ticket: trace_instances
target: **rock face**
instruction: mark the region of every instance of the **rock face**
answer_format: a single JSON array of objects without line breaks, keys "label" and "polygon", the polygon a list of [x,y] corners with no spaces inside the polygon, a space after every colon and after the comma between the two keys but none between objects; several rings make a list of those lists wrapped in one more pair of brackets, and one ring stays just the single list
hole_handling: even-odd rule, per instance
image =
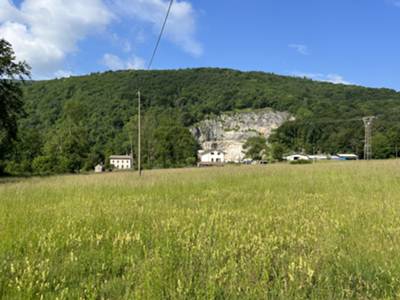
[{"label": "rock face", "polygon": [[288,112],[279,112],[266,109],[261,111],[247,112],[227,113],[213,119],[208,119],[201,122],[191,128],[191,132],[201,146],[203,150],[219,149],[225,152],[225,160],[231,162],[239,162],[243,160],[244,156],[243,149],[243,145],[249,137],[253,137],[261,135],[267,138],[271,135],[272,131],[280,126],[285,122],[294,118]]}]

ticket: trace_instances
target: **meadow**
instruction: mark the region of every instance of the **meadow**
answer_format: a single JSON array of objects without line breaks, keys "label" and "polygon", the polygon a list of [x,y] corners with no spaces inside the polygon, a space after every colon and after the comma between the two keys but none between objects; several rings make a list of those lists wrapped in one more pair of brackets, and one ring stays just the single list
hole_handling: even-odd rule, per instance
[{"label": "meadow", "polygon": [[146,171],[141,179],[133,172],[34,178],[0,182],[0,299],[305,299],[391,299],[400,297],[400,161],[387,161],[320,163],[309,165],[279,165]]}]

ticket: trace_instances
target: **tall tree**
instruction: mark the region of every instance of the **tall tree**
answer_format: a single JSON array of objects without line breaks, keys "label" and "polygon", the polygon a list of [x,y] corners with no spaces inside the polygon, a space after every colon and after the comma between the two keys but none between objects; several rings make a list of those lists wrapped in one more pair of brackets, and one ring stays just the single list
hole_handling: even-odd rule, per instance
[{"label": "tall tree", "polygon": [[243,148],[245,151],[246,158],[250,158],[254,160],[261,160],[267,154],[268,150],[267,141],[265,137],[261,136],[254,136],[256,137],[251,137],[247,139],[247,140],[243,146]]},{"label": "tall tree", "polygon": [[[198,145],[188,129],[184,127],[178,111],[174,110],[166,110],[162,111],[157,109],[150,109],[142,114],[142,163],[145,168],[157,168],[178,167],[194,165],[196,161],[196,156]],[[133,158],[137,166],[137,116],[135,116],[125,125],[123,133],[118,137],[119,143],[122,147],[119,151],[120,154],[129,153],[132,142]]]},{"label": "tall tree", "polygon": [[56,125],[55,129],[49,132],[43,147],[43,155],[33,160],[33,168],[36,173],[74,173],[84,169],[89,170],[94,167],[96,157],[89,157],[90,152],[89,135],[88,130],[85,126],[83,121],[85,113],[85,107],[79,101],[71,100],[65,103],[63,116]]},{"label": "tall tree", "polygon": [[[11,142],[16,138],[17,132],[17,120],[23,113],[23,107],[21,83],[30,76],[30,67],[24,62],[17,62],[14,52],[10,43],[3,39],[0,39],[0,161],[4,158],[6,154],[10,149]],[[0,163],[0,173],[3,171]]]}]

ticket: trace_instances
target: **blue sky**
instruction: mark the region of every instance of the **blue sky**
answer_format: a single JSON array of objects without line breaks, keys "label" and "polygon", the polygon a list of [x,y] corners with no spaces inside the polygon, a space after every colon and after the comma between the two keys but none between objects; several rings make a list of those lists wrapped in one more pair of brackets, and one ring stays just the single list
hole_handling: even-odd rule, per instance
[{"label": "blue sky", "polygon": [[[256,70],[289,75],[302,76],[338,83],[351,83],[375,87],[387,87],[400,90],[400,77],[395,72],[400,69],[400,41],[399,37],[400,21],[400,0],[337,0],[333,1],[313,0],[252,0],[248,1],[226,0],[176,1],[153,67],[157,69],[169,69],[193,67],[224,67],[243,70]],[[32,65],[34,78],[49,78],[116,69],[144,68],[148,62],[168,3],[164,0],[0,0],[0,36],[10,40],[16,50],[18,58],[25,59]]]}]

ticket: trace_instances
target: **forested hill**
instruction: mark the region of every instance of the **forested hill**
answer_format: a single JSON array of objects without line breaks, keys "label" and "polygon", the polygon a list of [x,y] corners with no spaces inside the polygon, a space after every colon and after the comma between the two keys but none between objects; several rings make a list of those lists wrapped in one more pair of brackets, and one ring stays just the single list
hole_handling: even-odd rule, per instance
[{"label": "forested hill", "polygon": [[10,158],[8,170],[15,171],[60,172],[91,167],[111,153],[129,153],[132,141],[135,146],[135,125],[137,111],[137,90],[141,90],[144,113],[144,138],[145,164],[149,167],[164,167],[185,165],[193,162],[196,145],[192,141],[185,128],[211,114],[218,114],[225,111],[270,107],[278,110],[292,112],[298,120],[283,126],[270,141],[281,145],[286,151],[302,149],[329,152],[349,150],[362,154],[362,122],[341,122],[329,123],[328,120],[345,120],[370,115],[380,115],[375,128],[375,139],[379,148],[376,157],[388,157],[394,154],[394,144],[400,143],[398,119],[400,111],[400,93],[389,89],[376,89],[319,82],[306,79],[256,72],[242,72],[225,69],[195,69],[159,71],[127,71],[109,72],[84,76],[29,83],[24,89],[27,117],[20,122],[20,136],[14,155]]},{"label": "forested hill", "polygon": [[188,70],[155,71],[125,71],[98,73],[87,76],[36,82],[28,86],[25,94],[30,118],[38,117],[46,121],[45,125],[61,116],[65,103],[76,101],[93,114],[105,114],[116,123],[135,113],[138,89],[142,90],[142,99],[145,107],[174,108],[187,113],[186,124],[201,120],[207,114],[239,109],[271,107],[280,110],[287,110],[297,115],[314,114],[316,118],[328,117],[341,118],[373,114],[384,114],[398,106],[400,94],[393,90],[367,88],[356,86],[338,85],[294,77],[280,76],[268,73],[254,72],[242,72],[226,69],[186,69]]}]

